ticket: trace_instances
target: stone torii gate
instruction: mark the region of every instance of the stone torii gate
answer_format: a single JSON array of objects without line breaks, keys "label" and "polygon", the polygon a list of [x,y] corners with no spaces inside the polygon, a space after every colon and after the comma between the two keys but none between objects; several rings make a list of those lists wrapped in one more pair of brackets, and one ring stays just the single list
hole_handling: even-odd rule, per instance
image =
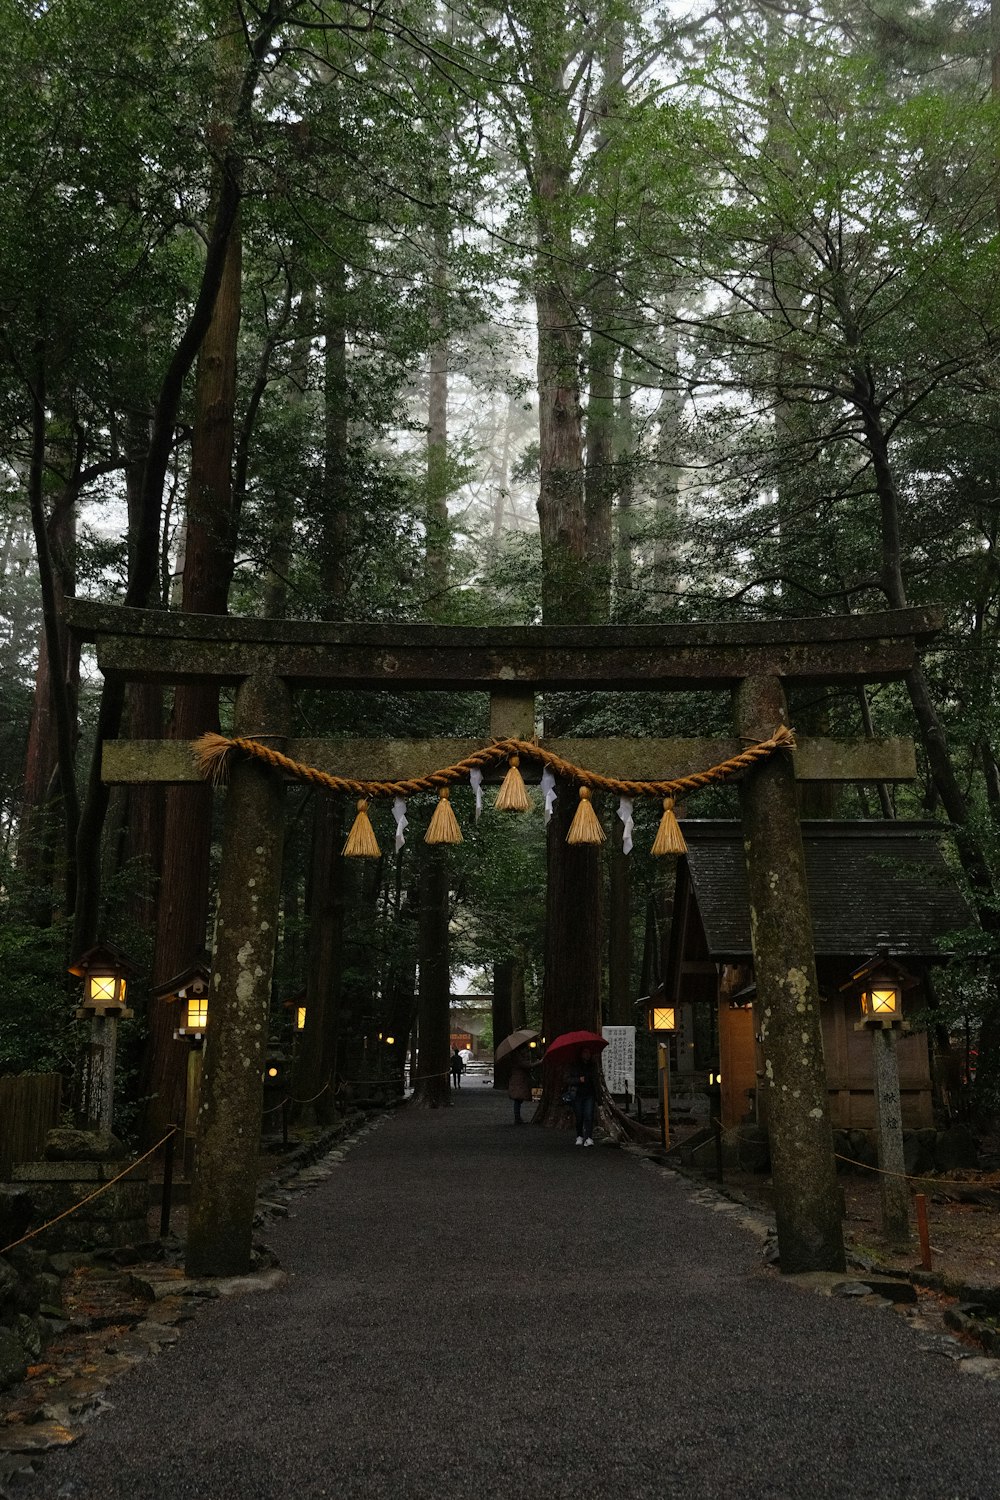
[{"label": "stone torii gate", "polygon": [[[400,779],[467,755],[481,741],[328,741],[292,739],[292,695],[297,688],[484,691],[491,695],[491,735],[532,737],[535,691],[655,691],[712,689],[732,692],[736,739],[542,740],[559,754],[611,775],[666,780],[717,763],[787,722],[785,685],[858,685],[902,679],[915,664],[917,650],[941,628],[939,611],[923,609],[812,619],[602,627],[452,627],[427,624],[356,625],[171,614],[76,601],[69,607],[68,624],[79,640],[96,643],[97,665],[107,679],[165,685],[206,680],[237,686],[233,734],[257,739],[322,769],[361,779]],[[912,742],[814,739],[758,764],[740,782],[755,971],[769,1070],[766,1082],[781,1270],[843,1269],[844,1255],[827,1098],[812,934],[795,781],[902,781],[916,776]],[[257,1168],[261,1099],[283,842],[282,781],[259,762],[239,756],[233,765],[226,800],[211,989],[212,1022],[197,1127],[187,1258],[190,1274],[240,1275],[249,1268]],[[188,748],[180,741],[117,741],[103,746],[103,778],[110,783],[179,783],[198,779]]]}]

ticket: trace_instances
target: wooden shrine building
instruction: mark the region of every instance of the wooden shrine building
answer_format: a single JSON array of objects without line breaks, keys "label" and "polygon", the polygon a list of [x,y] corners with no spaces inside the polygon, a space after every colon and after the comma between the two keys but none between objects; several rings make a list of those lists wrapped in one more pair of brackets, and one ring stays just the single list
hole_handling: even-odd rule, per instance
[{"label": "wooden shrine building", "polygon": [[[903,1014],[918,1014],[927,1005],[927,971],[947,958],[946,934],[975,921],[941,847],[941,825],[921,822],[803,822],[802,830],[821,1006],[821,1022],[831,1120],[835,1128],[873,1129],[875,1122],[870,1037],[854,1029],[860,1014],[856,995],[842,989],[856,969],[880,950],[887,951],[903,982]],[[763,1120],[766,1112],[766,1065],[754,978],[748,886],[740,825],[731,821],[687,820],[682,824],[689,853],[679,861],[663,988],[682,1012],[677,1064],[682,1071],[717,1065],[722,1074],[722,1123],[725,1128]],[[898,1043],[903,1126],[917,1128],[933,1125],[928,1033],[917,1029]]]}]

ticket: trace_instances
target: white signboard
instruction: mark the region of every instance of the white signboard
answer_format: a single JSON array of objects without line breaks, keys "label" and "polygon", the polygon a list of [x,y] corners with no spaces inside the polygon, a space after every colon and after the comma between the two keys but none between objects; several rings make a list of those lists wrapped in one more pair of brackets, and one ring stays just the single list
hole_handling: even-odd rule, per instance
[{"label": "white signboard", "polygon": [[612,1094],[635,1094],[635,1044],[636,1028],[632,1026],[603,1026],[602,1033],[608,1045],[602,1054],[603,1073],[609,1090]]}]

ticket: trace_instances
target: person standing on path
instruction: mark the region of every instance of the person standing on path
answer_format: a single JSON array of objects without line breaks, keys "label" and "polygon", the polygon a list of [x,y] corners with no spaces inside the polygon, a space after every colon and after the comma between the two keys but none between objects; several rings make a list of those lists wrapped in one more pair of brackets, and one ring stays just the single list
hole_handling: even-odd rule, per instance
[{"label": "person standing on path", "polygon": [[464,1061],[458,1048],[453,1049],[450,1066],[453,1086],[456,1088],[461,1088],[461,1077],[465,1066]]},{"label": "person standing on path", "polygon": [[526,1044],[512,1054],[512,1064],[508,1087],[508,1095],[513,1102],[514,1122],[516,1126],[523,1123],[521,1112],[523,1102],[530,1102],[532,1098],[532,1082],[530,1068],[530,1055]]},{"label": "person standing on path", "polygon": [[577,1061],[569,1068],[566,1078],[567,1087],[573,1090],[573,1106],[576,1122],[577,1134],[575,1144],[579,1146],[594,1146],[593,1131],[597,1091],[597,1061],[589,1048],[582,1048]]}]

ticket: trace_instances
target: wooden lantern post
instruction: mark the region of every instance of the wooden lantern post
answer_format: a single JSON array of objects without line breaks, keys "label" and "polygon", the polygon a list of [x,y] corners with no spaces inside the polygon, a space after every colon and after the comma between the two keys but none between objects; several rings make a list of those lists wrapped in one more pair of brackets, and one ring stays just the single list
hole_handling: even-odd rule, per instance
[{"label": "wooden lantern post", "polygon": [[84,1112],[87,1129],[111,1133],[113,1124],[114,1092],[118,1020],[132,1017],[133,1013],[125,1004],[128,978],[134,973],[134,965],[120,951],[109,945],[100,944],[85,952],[68,971],[84,980],[84,993],[81,1006],[76,1011],[77,1018],[91,1020],[91,1035],[84,1090]]},{"label": "wooden lantern post", "polygon": [[906,1179],[897,1044],[897,1035],[908,1028],[902,1016],[901,986],[894,976],[876,973],[868,977],[861,992],[863,1019],[857,1023],[858,1029],[871,1031],[877,1153],[883,1234],[888,1243],[900,1246],[908,1244],[911,1237],[909,1218],[909,1191]]}]

